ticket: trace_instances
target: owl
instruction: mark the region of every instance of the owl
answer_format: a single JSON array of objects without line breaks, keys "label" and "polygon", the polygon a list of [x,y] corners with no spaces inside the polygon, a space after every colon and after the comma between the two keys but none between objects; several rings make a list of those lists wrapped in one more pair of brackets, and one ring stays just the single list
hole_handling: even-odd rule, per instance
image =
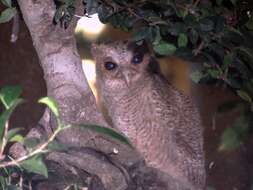
[{"label": "owl", "polygon": [[102,102],[106,108],[111,119],[112,125],[122,133],[129,138],[132,143],[144,158],[147,164],[181,181],[187,188],[196,190],[204,188],[205,180],[203,141],[202,127],[199,114],[195,106],[190,98],[179,91],[168,82],[162,75],[159,69],[159,65],[151,55],[150,51],[145,43],[139,45],[133,42],[127,41],[118,41],[110,43],[97,45],[93,43],[91,51],[96,62],[96,80],[97,86]]}]

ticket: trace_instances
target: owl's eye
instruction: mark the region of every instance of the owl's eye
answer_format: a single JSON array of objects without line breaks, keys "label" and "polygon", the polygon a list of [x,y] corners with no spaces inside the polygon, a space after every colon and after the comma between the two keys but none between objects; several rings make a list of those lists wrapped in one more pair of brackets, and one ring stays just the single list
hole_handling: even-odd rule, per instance
[{"label": "owl's eye", "polygon": [[138,54],[140,53],[136,54],[135,54],[132,59],[131,62],[134,64],[140,64],[142,62],[143,58],[143,54]]},{"label": "owl's eye", "polygon": [[115,63],[108,61],[109,62],[105,62],[104,65],[105,69],[108,70],[114,70],[118,65]]}]

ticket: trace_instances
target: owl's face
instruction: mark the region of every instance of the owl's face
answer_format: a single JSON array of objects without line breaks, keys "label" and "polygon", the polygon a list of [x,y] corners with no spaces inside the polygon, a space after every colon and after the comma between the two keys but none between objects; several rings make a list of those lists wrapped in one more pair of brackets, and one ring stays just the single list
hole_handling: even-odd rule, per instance
[{"label": "owl's face", "polygon": [[148,74],[148,69],[151,58],[149,54],[147,53],[148,51],[147,47],[143,45],[139,46],[133,43],[127,42],[115,42],[110,44],[92,45],[92,53],[96,61],[96,65],[97,79],[98,83],[110,91],[120,91],[131,88],[137,84],[143,83],[145,78]]}]

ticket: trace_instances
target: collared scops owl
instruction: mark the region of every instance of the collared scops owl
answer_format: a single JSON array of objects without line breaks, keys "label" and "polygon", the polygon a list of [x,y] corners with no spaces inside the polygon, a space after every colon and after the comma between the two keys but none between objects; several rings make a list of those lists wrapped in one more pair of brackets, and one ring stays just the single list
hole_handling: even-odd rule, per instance
[{"label": "collared scops owl", "polygon": [[100,94],[101,100],[108,111],[113,126],[130,139],[132,143],[143,156],[148,165],[168,174],[174,178],[180,180],[188,189],[197,190],[204,189],[205,181],[204,155],[203,146],[203,129],[201,123],[200,116],[196,107],[190,98],[179,91],[168,82],[161,74],[158,64],[149,52],[146,44],[138,45],[133,42],[125,41],[119,41],[110,43],[97,45],[92,45],[92,53],[96,62],[97,87]]}]

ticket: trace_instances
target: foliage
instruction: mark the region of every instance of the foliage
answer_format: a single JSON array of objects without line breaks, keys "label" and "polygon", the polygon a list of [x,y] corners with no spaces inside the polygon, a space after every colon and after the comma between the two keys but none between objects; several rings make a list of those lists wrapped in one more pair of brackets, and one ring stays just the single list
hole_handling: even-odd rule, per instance
[{"label": "foliage", "polygon": [[[112,129],[94,125],[73,125],[63,124],[60,119],[60,113],[56,102],[52,98],[46,97],[42,98],[37,102],[44,104],[49,108],[56,118],[57,126],[54,132],[51,136],[39,139],[35,138],[27,138],[23,137],[20,133],[20,128],[9,129],[9,121],[12,114],[16,107],[21,104],[23,100],[20,96],[22,92],[20,87],[16,86],[9,87],[5,87],[0,90],[0,100],[3,105],[5,109],[0,116],[0,175],[0,181],[1,189],[6,189],[10,188],[17,189],[19,183],[13,183],[11,179],[14,174],[21,173],[29,173],[38,174],[48,178],[48,171],[46,166],[43,160],[44,154],[54,150],[58,150],[58,151],[66,149],[63,145],[56,141],[55,142],[55,137],[62,131],[71,127],[79,127],[95,131],[95,132],[107,135],[112,138],[117,140],[130,146],[132,146],[126,137],[123,136]],[[21,157],[15,159],[8,155],[8,150],[6,150],[7,145],[12,142],[17,142],[22,143],[27,151],[27,153]],[[20,180],[23,179],[21,175]]]},{"label": "foliage", "polygon": [[[134,40],[138,41],[147,40],[157,55],[175,55],[189,59],[196,59],[203,63],[201,71],[198,71],[192,75],[196,82],[205,81],[220,82],[224,83],[236,91],[240,90],[245,96],[253,97],[253,63],[253,53],[252,49],[253,35],[253,19],[252,10],[245,6],[250,3],[246,1],[226,0],[207,1],[179,0],[181,1],[165,0],[154,1],[146,0],[141,1],[125,0],[121,1],[115,0],[109,0],[105,1],[97,0],[84,0],[85,7],[85,11],[87,15],[98,13],[100,20],[105,23],[109,23],[118,28],[128,31],[133,31],[134,35]],[[69,2],[74,0],[64,0],[62,6],[66,6],[67,2],[71,6]],[[57,12],[55,16],[60,16]]]},{"label": "foliage", "polygon": [[[242,117],[251,117],[253,109],[253,15],[252,11],[253,7],[251,0],[207,0],[203,1],[197,0],[156,0],[154,1],[148,0],[83,0],[85,16],[87,16],[97,13],[100,19],[103,23],[109,23],[115,27],[133,33],[133,39],[139,43],[144,40],[148,42],[155,55],[160,56],[173,55],[188,59],[199,63],[199,70],[193,72],[191,76],[194,82],[212,84],[216,83],[225,85],[233,91],[241,98],[243,106]],[[75,11],[75,0],[55,0],[56,10],[54,20],[56,24],[60,23],[63,28],[67,28],[74,17]],[[0,22],[6,22],[10,20],[16,12],[12,0],[0,0],[7,8],[0,16]],[[238,139],[236,133],[225,131],[221,144],[224,144],[224,139]],[[230,138],[225,137],[230,134]]]},{"label": "foliage", "polygon": [[[217,111],[219,115],[227,111],[233,110],[237,110],[240,114],[231,127],[227,128],[222,135],[219,150],[232,150],[240,146],[249,136],[252,131],[253,117],[253,23],[252,2],[249,0],[176,0],[83,0],[84,6],[84,13],[88,16],[97,12],[102,23],[109,23],[115,27],[127,31],[132,32],[134,41],[141,43],[145,40],[149,44],[155,55],[160,56],[175,55],[189,60],[198,62],[200,69],[192,73],[191,77],[194,82],[212,84],[216,83],[225,85],[237,94],[240,100],[225,103],[219,107]],[[41,99],[40,102],[46,104],[51,110],[57,119],[58,127],[53,135],[46,140],[42,142],[38,139],[27,139],[20,135],[20,129],[8,129],[8,122],[14,109],[24,101],[19,98],[21,90],[16,88],[3,88],[0,93],[0,99],[6,109],[0,116],[0,184],[2,189],[17,189],[18,183],[13,184],[9,177],[18,172],[30,172],[39,174],[47,177],[48,173],[47,168],[43,161],[43,155],[49,151],[63,148],[53,140],[60,131],[73,126],[64,126],[59,119],[59,111],[56,104],[52,99],[48,98]],[[67,28],[73,19],[75,12],[75,0],[55,0],[56,8],[54,20],[55,24],[60,24],[63,28]],[[28,154],[18,160],[14,160],[6,154],[6,145],[11,142],[20,142],[27,148]],[[0,0],[0,1],[6,8],[0,15],[0,23],[9,22],[17,12],[13,0]],[[97,126],[79,125],[78,127],[82,127],[104,133],[125,143],[130,144],[124,137],[116,133],[115,131]],[[210,190],[215,188],[208,187]]]},{"label": "foliage", "polygon": [[12,6],[12,0],[0,0],[0,1],[3,5],[7,7],[4,11],[1,12],[0,17],[0,23],[4,23],[10,21],[15,15],[16,13],[17,15],[17,11],[16,8]]},{"label": "foliage", "polygon": [[[115,27],[123,30],[132,32],[134,40],[140,43],[144,40],[147,41],[154,53],[158,56],[174,55],[201,63],[198,70],[191,74],[193,81],[199,83],[224,84],[232,90],[245,102],[242,114],[246,117],[250,117],[253,110],[253,11],[253,7],[252,2],[244,0],[243,1],[231,0],[208,0],[204,1],[196,0],[182,0],[178,1],[170,0],[156,0],[158,1],[144,0],[139,1],[131,0],[83,0],[85,7],[85,12],[88,16],[97,12],[102,23],[110,23]],[[221,147],[228,147],[224,145],[225,139],[234,139],[233,143],[237,144],[235,136],[241,136],[235,132],[232,128],[226,131],[222,138]],[[63,6],[66,4],[66,0],[61,0],[64,1]],[[69,1],[74,2],[74,0],[68,0]]]},{"label": "foliage", "polygon": [[219,116],[223,117],[223,113],[225,113],[229,111],[233,111],[238,113],[239,115],[230,127],[226,128],[221,137],[221,142],[219,148],[220,151],[227,150],[233,150],[237,148],[243,144],[250,136],[252,132],[253,116],[252,108],[250,107],[248,103],[243,100],[237,100],[235,101],[230,101],[226,102],[219,106],[217,111],[218,115]]},{"label": "foliage", "polygon": [[54,17],[54,21],[56,24],[60,23],[63,28],[64,26],[65,30],[69,25],[73,17],[75,12],[75,8],[74,6],[75,0],[55,0],[56,5],[57,9],[57,10]]}]

